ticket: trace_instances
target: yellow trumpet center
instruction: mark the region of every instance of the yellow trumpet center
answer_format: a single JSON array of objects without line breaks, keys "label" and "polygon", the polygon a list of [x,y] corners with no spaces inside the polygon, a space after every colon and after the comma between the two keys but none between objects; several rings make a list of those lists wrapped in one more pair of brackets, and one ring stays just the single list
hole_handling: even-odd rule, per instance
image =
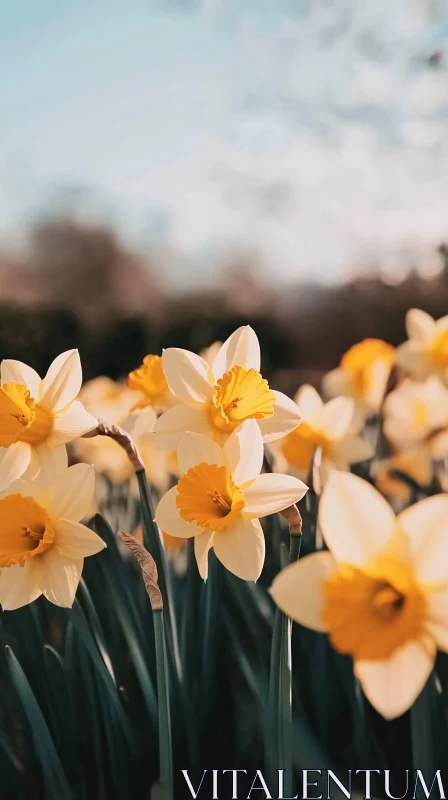
[{"label": "yellow trumpet center", "polygon": [[36,444],[45,440],[51,431],[52,425],[52,419],[51,414],[34,401],[25,385],[17,383],[7,383],[0,387],[0,446],[7,447],[19,441],[23,441],[32,444]]},{"label": "yellow trumpet center", "polygon": [[384,360],[391,369],[395,357],[394,350],[392,346],[381,340],[377,339],[366,339],[351,347],[341,359],[341,367],[346,373],[353,392],[357,395],[361,397],[365,396],[371,390],[374,377],[372,373],[372,368],[378,360]]},{"label": "yellow trumpet center", "polygon": [[142,399],[136,404],[135,408],[139,408],[147,406],[156,406],[163,405],[169,393],[169,388],[164,373],[162,365],[162,357],[155,355],[147,355],[144,359],[142,365],[128,375],[128,385],[130,389],[137,390],[142,393]]},{"label": "yellow trumpet center", "polygon": [[335,649],[358,660],[381,660],[389,658],[396,650],[421,633],[426,610],[424,596],[407,561],[388,556],[381,556],[374,559],[363,568],[344,563],[339,564],[336,572],[325,581],[323,615],[328,627],[330,639]]},{"label": "yellow trumpet center", "polygon": [[55,528],[46,511],[31,498],[15,494],[0,500],[0,517],[1,521],[0,538],[0,567],[8,567],[14,565],[24,566],[26,561],[47,551],[53,544],[55,536]]},{"label": "yellow trumpet center", "polygon": [[241,488],[234,483],[232,476],[226,467],[203,463],[189,469],[179,480],[176,502],[181,517],[190,522],[196,522],[199,526],[212,530],[223,530],[234,522],[237,516],[244,506],[244,498]]},{"label": "yellow trumpet center", "polygon": [[431,343],[430,352],[430,358],[433,364],[436,369],[443,369],[448,367],[448,328],[440,332]]},{"label": "yellow trumpet center", "polygon": [[303,422],[284,438],[281,445],[282,452],[288,463],[301,471],[307,471],[310,469],[314,453],[317,448],[321,446],[323,456],[328,458],[331,457],[332,445],[331,441],[321,432],[305,422]]},{"label": "yellow trumpet center", "polygon": [[235,366],[218,380],[215,386],[215,392],[210,405],[210,415],[213,426],[220,431],[230,433],[245,420],[251,418],[258,420],[269,418],[273,416],[274,410],[275,395],[269,388],[268,383],[256,369],[246,369],[240,366]]}]

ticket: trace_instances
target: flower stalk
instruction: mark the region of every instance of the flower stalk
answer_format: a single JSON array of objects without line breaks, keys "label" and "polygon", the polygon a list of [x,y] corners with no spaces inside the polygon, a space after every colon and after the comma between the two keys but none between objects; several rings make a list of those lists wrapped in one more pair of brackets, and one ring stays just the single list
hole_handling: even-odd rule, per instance
[{"label": "flower stalk", "polygon": [[159,751],[160,783],[167,793],[167,800],[173,800],[173,779],[172,756],[171,725],[169,683],[169,675],[165,637],[163,597],[158,584],[158,573],[156,564],[150,553],[130,534],[118,533],[119,537],[129,549],[138,562],[141,569],[145,587],[149,597],[153,613],[155,643],[158,696],[159,728]]}]

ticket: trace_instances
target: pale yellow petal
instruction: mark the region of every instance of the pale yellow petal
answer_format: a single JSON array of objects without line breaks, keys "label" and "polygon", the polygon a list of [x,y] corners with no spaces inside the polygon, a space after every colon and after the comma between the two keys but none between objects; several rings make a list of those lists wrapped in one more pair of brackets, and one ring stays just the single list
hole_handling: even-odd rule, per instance
[{"label": "pale yellow petal", "polygon": [[435,329],[435,321],[428,313],[416,308],[412,308],[406,313],[405,322],[406,331],[409,339],[414,339],[420,341],[424,341],[429,339],[434,335]]},{"label": "pale yellow petal", "polygon": [[188,522],[181,517],[176,504],[177,492],[177,485],[166,493],[161,499],[157,507],[155,518],[157,524],[161,531],[170,535],[182,538],[188,538],[204,533],[204,528],[199,527],[195,522]]},{"label": "pale yellow petal", "polygon": [[4,611],[13,611],[35,601],[42,593],[36,582],[33,571],[30,567],[29,561],[24,567],[17,565],[0,570],[0,603]]},{"label": "pale yellow petal", "polygon": [[371,458],[374,454],[374,449],[372,444],[358,435],[354,434],[348,434],[332,445],[333,451],[333,460],[338,465],[349,465],[364,461]]},{"label": "pale yellow petal", "polygon": [[31,448],[29,444],[24,442],[18,442],[7,448],[0,448],[0,491],[6,489],[11,482],[19,478],[25,473],[29,466],[31,458]]},{"label": "pale yellow petal", "polygon": [[101,537],[85,526],[77,522],[63,519],[59,519],[56,524],[56,530],[55,547],[60,554],[74,560],[97,554],[107,546]]},{"label": "pale yellow petal", "polygon": [[82,382],[82,370],[78,350],[65,351],[52,362],[42,383],[41,390],[40,404],[45,408],[54,412],[62,410],[68,405],[75,400],[81,388]]},{"label": "pale yellow petal", "polygon": [[192,352],[178,348],[168,348],[162,352],[162,361],[165,377],[172,392],[178,399],[185,403],[203,403],[209,401],[213,394],[213,388],[208,379],[208,366],[204,360]]},{"label": "pale yellow petal", "polygon": [[319,525],[327,545],[337,560],[358,564],[362,564],[383,549],[393,534],[395,527],[395,514],[385,499],[367,482],[356,476],[349,473],[333,471],[323,491],[319,506]]},{"label": "pale yellow petal", "polygon": [[249,487],[243,490],[245,505],[243,510],[246,517],[259,518],[282,510],[294,504],[304,497],[309,488],[300,480],[290,475],[265,473],[258,476]]},{"label": "pale yellow petal", "polygon": [[211,433],[211,426],[209,416],[205,405],[191,406],[184,404],[179,404],[165,411],[157,421],[154,426],[154,433],[162,442],[168,446],[176,447],[181,437],[187,432],[194,432],[206,435]]},{"label": "pale yellow petal", "polygon": [[249,419],[235,429],[228,439],[223,448],[229,470],[233,475],[233,480],[237,485],[241,485],[246,482],[255,478],[260,472],[262,467],[264,454],[263,439],[257,422],[253,419]]},{"label": "pale yellow petal", "polygon": [[444,580],[448,581],[448,494],[444,493],[427,498],[402,511],[398,516],[398,523],[408,535],[410,546],[410,552],[418,578],[421,582],[428,583]]},{"label": "pale yellow petal", "polygon": [[225,457],[222,449],[216,442],[204,435],[196,433],[187,433],[180,439],[177,450],[177,455],[179,468],[181,475],[197,464],[204,463],[222,466],[225,462]]},{"label": "pale yellow petal", "polygon": [[324,405],[323,401],[315,388],[309,384],[305,384],[299,389],[294,398],[294,401],[299,408],[305,421],[312,424],[319,417]]},{"label": "pale yellow petal", "polygon": [[324,632],[328,629],[322,617],[323,603],[322,583],[336,570],[336,561],[329,551],[321,551],[305,557],[283,569],[274,580],[270,592],[274,600],[281,610],[295,621],[311,629]]},{"label": "pale yellow petal", "polygon": [[334,398],[325,404],[321,412],[320,425],[320,429],[331,439],[339,439],[347,433],[352,423],[354,415],[355,407],[354,401],[350,397],[341,397]]},{"label": "pale yellow petal", "polygon": [[302,415],[300,410],[294,401],[286,395],[280,392],[274,390],[275,399],[273,416],[265,419],[259,420],[259,425],[263,438],[263,442],[270,442],[282,437],[296,428],[302,420]]},{"label": "pale yellow petal", "polygon": [[392,719],[401,715],[409,709],[422,690],[433,667],[435,656],[435,647],[431,647],[430,643],[414,640],[405,645],[394,653],[388,661],[361,661],[355,662],[354,671],[361,683],[364,692],[369,701],[380,714],[387,719]]},{"label": "pale yellow petal", "polygon": [[63,445],[70,442],[86,433],[95,429],[98,424],[98,420],[88,412],[79,401],[74,401],[65,409],[55,415],[53,423],[53,429],[51,434],[45,441],[46,447],[51,447]]},{"label": "pale yellow petal", "polygon": [[83,568],[83,559],[72,560],[58,553],[57,549],[53,547],[39,558],[39,564],[33,568],[37,582],[43,594],[50,602],[62,607],[72,607]]},{"label": "pale yellow petal", "polygon": [[48,511],[52,517],[72,520],[77,523],[88,514],[93,498],[95,486],[95,471],[93,466],[79,463],[54,476],[49,484],[48,495]]},{"label": "pale yellow petal", "polygon": [[11,383],[9,382],[24,384],[28,389],[32,398],[37,401],[39,397],[41,382],[41,378],[35,370],[22,362],[10,359],[6,359],[1,362],[1,384]]},{"label": "pale yellow petal", "polygon": [[256,520],[248,520],[241,517],[233,527],[215,533],[213,544],[216,556],[227,569],[239,578],[248,581],[256,581],[260,575],[263,567],[265,554],[265,539],[260,523]]},{"label": "pale yellow petal", "polygon": [[207,580],[208,576],[208,555],[210,550],[213,546],[214,536],[213,532],[206,530],[205,532],[194,537],[194,550],[199,572],[203,580]]},{"label": "pale yellow petal", "polygon": [[345,371],[339,367],[327,373],[323,378],[322,383],[324,394],[330,397],[333,397],[341,395],[350,395],[350,390],[347,377]]},{"label": "pale yellow petal", "polygon": [[224,343],[221,347],[212,365],[212,370],[215,380],[221,378],[224,373],[229,371],[234,366],[238,365],[247,369],[254,369],[260,372],[260,348],[257,336],[250,326],[242,326],[233,333]]}]

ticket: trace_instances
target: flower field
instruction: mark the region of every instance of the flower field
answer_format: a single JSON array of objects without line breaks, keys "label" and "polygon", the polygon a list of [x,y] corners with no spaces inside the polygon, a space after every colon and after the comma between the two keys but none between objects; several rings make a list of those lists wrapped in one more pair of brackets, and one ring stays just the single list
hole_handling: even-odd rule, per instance
[{"label": "flower field", "polygon": [[[448,316],[437,320],[413,308],[406,315],[407,340],[397,348],[377,338],[355,343],[317,387],[304,383],[292,398],[270,385],[262,373],[263,357],[256,333],[249,325],[238,328],[225,342],[211,342],[201,354],[173,347],[149,354],[120,382],[101,376],[84,383],[78,350],[65,351],[54,360],[43,379],[30,365],[6,358],[1,365],[0,408],[0,509],[1,697],[0,764],[2,800],[144,800],[179,800],[190,797],[305,798],[303,770],[332,771],[344,785],[334,784],[331,797],[404,797],[406,770],[421,770],[430,787],[436,771],[448,766]],[[369,796],[362,770],[373,771]],[[429,796],[424,784],[414,791],[415,798]],[[390,769],[386,787],[379,772]]]}]

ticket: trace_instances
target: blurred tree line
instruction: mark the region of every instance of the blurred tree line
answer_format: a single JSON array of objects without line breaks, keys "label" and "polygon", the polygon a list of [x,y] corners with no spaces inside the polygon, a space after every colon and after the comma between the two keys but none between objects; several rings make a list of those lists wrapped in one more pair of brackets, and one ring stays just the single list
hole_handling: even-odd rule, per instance
[{"label": "blurred tree line", "polygon": [[21,260],[6,253],[0,254],[0,359],[7,357],[26,361],[42,374],[53,357],[65,349],[79,347],[86,380],[100,374],[119,379],[136,366],[147,353],[160,353],[163,347],[180,346],[197,352],[217,340],[224,340],[238,325],[251,323],[259,336],[263,355],[263,371],[269,378],[275,373],[276,387],[292,393],[300,382],[308,381],[317,384],[322,374],[337,364],[343,352],[355,342],[366,337],[380,337],[396,345],[405,338],[404,317],[407,308],[417,306],[438,317],[448,312],[448,248],[442,244],[438,250],[445,267],[435,278],[425,279],[411,268],[407,278],[396,285],[388,285],[372,273],[337,287],[328,287],[300,282],[280,292],[260,276],[254,264],[246,262],[223,266],[212,286],[180,295],[171,295],[163,287],[163,264],[146,261],[127,250],[112,231],[66,219],[43,223],[31,234],[28,256]]}]

